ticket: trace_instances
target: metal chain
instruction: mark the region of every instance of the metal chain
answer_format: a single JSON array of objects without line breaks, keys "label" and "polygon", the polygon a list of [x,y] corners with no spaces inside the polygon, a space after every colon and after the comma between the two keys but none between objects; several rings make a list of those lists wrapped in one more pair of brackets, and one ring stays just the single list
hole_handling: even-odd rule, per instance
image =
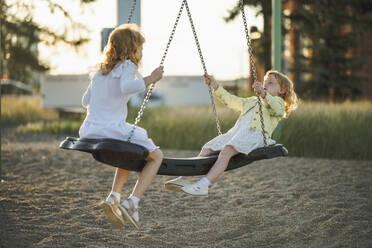
[{"label": "metal chain", "polygon": [[136,4],[136,0],[133,0],[133,1],[130,11],[128,18],[127,23],[130,23],[135,9]]},{"label": "metal chain", "polygon": [[[136,118],[135,117],[135,122],[129,136],[128,141],[129,142],[130,142],[136,128],[137,128],[138,124],[140,121],[147,103],[152,93],[152,91],[155,85],[156,84],[152,83],[149,88],[144,98],[141,106]],[[182,3],[172,30],[165,50],[160,63],[160,66],[162,66],[164,62],[169,49],[170,45],[172,41],[180,18],[185,4],[184,0]]]},{"label": "metal chain", "polygon": [[[251,68],[250,69],[250,74],[253,75],[254,82],[257,82],[257,74],[255,65],[254,60],[253,50],[251,44],[251,38],[250,40],[247,24],[246,16],[245,16],[243,0],[240,0],[240,8],[242,15],[243,21],[246,37],[249,55]],[[267,142],[265,134],[265,127],[263,118],[262,107],[261,98],[257,95],[258,100],[257,101],[259,105],[259,109],[260,119],[262,130],[263,139],[265,147],[267,146]]]},{"label": "metal chain", "polygon": [[[188,16],[191,26],[194,37],[197,47],[199,55],[202,65],[204,72],[204,74],[208,74],[207,71],[204,59],[202,53],[200,45],[198,39],[194,24],[193,23],[193,22],[190,10],[188,6],[187,0],[182,1],[184,2],[187,12]],[[215,117],[218,134],[218,135],[222,135],[220,125],[217,113],[214,99],[211,87],[212,86],[208,85],[210,98],[213,108],[214,115]]]},{"label": "metal chain", "polygon": [[182,2],[180,9],[177,16],[170,36],[163,55],[161,60],[160,65],[161,66],[163,65],[167,54],[172,40],[173,40],[174,35],[180,18],[184,7],[185,6],[185,2]]}]

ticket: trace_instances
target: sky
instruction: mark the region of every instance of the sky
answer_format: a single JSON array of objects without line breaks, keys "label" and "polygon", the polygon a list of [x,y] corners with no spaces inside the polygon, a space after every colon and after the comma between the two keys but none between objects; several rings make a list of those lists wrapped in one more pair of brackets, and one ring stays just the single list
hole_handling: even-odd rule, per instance
[{"label": "sky", "polygon": [[[222,17],[227,16],[227,10],[232,8],[238,0],[189,0],[188,2],[208,72],[219,79],[228,80],[248,75],[248,56],[244,31],[241,16],[226,24]],[[117,0],[98,0],[94,3],[89,5],[82,10],[76,1],[68,1],[56,0],[67,9],[74,19],[86,25],[90,31],[89,36],[92,40],[77,51],[60,44],[52,49],[41,45],[39,48],[41,57],[52,66],[51,74],[77,74],[86,73],[89,67],[100,62],[103,58],[100,50],[101,30],[106,27],[115,27],[117,23]],[[159,65],[177,14],[182,2],[181,0],[141,0],[141,27],[146,39],[143,49],[143,58],[140,68],[141,72],[146,75]],[[164,64],[165,75],[203,75],[203,70],[185,9],[184,9]],[[55,14],[51,14],[47,7],[41,5],[35,12],[35,19],[39,22],[50,25],[51,22],[57,30],[63,25],[64,18]],[[256,26],[262,31],[262,18],[255,16],[255,10],[245,7],[248,26]]]}]

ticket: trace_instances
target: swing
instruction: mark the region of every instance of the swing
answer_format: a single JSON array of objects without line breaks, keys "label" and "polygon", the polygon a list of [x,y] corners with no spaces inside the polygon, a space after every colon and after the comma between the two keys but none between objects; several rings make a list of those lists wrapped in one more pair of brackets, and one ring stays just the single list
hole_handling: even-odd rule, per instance
[{"label": "swing", "polygon": [[[146,94],[129,136],[128,141],[124,141],[112,139],[94,139],[67,137],[59,146],[63,149],[74,150],[91,153],[95,160],[119,168],[127,170],[141,172],[146,163],[145,159],[149,153],[147,149],[139,145],[131,143],[131,139],[136,128],[143,114],[143,112],[154,88],[154,84],[151,84]],[[164,158],[158,173],[159,175],[184,176],[206,175],[217,159],[218,154],[205,157],[179,158]],[[267,145],[263,120],[261,99],[257,96],[259,107],[264,143],[264,147],[256,149],[251,152],[247,155],[241,154],[236,155],[230,159],[228,166],[225,170],[232,170],[262,159],[267,159],[289,155],[287,150],[282,144]],[[208,74],[206,68],[191,15],[187,2],[187,0],[183,0],[161,61],[160,65],[162,66],[174,35],[179,20],[184,6],[187,12],[205,75]],[[257,76],[253,58],[253,53],[249,36],[245,14],[242,0],[240,0],[240,7],[244,24],[251,65],[251,73],[253,73],[254,80],[257,81]],[[210,97],[216,122],[217,129],[219,135],[221,134],[220,127],[212,92],[211,86],[208,84]],[[128,24],[132,16],[136,1],[134,0],[128,20]]]}]

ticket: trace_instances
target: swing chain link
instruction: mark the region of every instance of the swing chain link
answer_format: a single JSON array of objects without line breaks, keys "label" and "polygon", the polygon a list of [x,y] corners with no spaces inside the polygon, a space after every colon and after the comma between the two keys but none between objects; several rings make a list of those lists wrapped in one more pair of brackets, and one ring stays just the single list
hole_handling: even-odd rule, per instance
[{"label": "swing chain link", "polygon": [[[154,82],[150,84],[149,88],[144,98],[141,106],[136,118],[135,117],[135,122],[129,135],[128,142],[131,142],[131,139],[137,126],[141,119],[147,103],[151,97],[152,91],[155,86]],[[183,1],[177,16],[167,44],[160,63],[160,66],[163,66],[166,57],[171,43],[173,39],[175,32],[185,4],[185,2]]]},{"label": "swing chain link", "polygon": [[132,22],[131,21],[136,5],[136,0],[133,0],[133,1],[130,11],[127,22],[128,24]]},{"label": "swing chain link", "polygon": [[[208,75],[204,59],[202,53],[200,45],[195,28],[189,7],[188,6],[187,0],[183,0],[184,4],[185,4],[188,16],[191,26],[194,37],[197,47],[199,55],[202,65],[204,72],[204,74]],[[220,124],[217,113],[214,99],[211,86],[209,84],[208,86],[210,98],[212,104],[218,133],[218,135],[219,135],[223,134],[221,132]]]},{"label": "swing chain link", "polygon": [[[257,76],[257,74],[254,59],[253,50],[251,45],[251,41],[248,30],[246,16],[245,16],[243,0],[240,0],[240,8],[243,20],[244,27],[245,31],[248,49],[249,54],[249,58],[251,67],[249,71],[250,71],[250,75],[253,76],[253,81],[254,83],[258,81]],[[265,148],[267,146],[267,142],[265,134],[265,128],[262,110],[262,106],[261,99],[259,95],[257,95],[258,100],[257,101],[259,105],[259,109],[260,119],[262,130],[262,134]]]},{"label": "swing chain link", "polygon": [[173,39],[178,23],[182,13],[183,9],[185,5],[185,4],[184,0],[182,3],[175,22],[168,41],[167,45],[161,60],[160,65],[161,66],[163,65],[169,49],[171,42]]}]

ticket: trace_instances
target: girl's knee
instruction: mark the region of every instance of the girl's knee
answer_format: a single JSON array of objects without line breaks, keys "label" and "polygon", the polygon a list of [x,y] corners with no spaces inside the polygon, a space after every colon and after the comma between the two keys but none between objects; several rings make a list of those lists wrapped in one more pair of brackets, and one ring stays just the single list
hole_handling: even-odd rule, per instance
[{"label": "girl's knee", "polygon": [[237,154],[238,154],[238,153],[234,147],[230,145],[225,146],[221,151],[220,154],[222,156],[229,156],[231,157]]},{"label": "girl's knee", "polygon": [[156,161],[162,160],[164,156],[161,150],[159,149],[157,149],[149,153],[148,157],[146,158],[148,159]]},{"label": "girl's knee", "polygon": [[207,156],[213,153],[213,150],[212,150],[208,148],[202,148],[202,149],[199,154],[198,156]]}]

